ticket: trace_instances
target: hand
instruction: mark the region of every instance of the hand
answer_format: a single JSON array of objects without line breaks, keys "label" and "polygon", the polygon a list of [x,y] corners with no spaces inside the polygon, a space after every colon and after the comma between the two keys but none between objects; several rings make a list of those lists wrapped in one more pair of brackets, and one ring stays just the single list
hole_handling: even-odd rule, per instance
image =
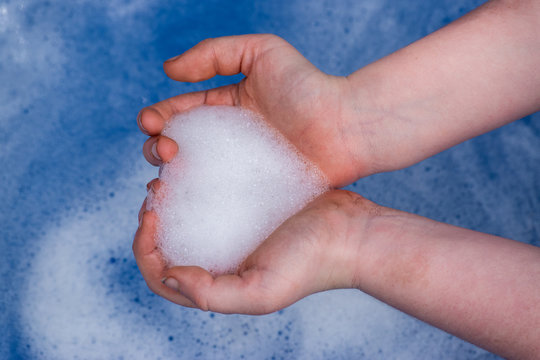
[{"label": "hand", "polygon": [[358,125],[352,126],[350,93],[347,78],[326,75],[320,71],[284,40],[272,35],[244,35],[205,40],[185,53],[166,62],[163,67],[168,76],[178,81],[197,82],[219,75],[232,75],[240,72],[247,76],[240,83],[201,92],[180,95],[142,109],[137,120],[142,131],[152,136],[144,145],[143,152],[150,163],[158,165],[171,159],[178,149],[174,141],[158,134],[172,115],[202,104],[241,106],[263,116],[265,120],[278,129],[307,157],[319,166],[329,179],[332,185],[337,187],[348,184],[370,173],[369,150],[363,143]]},{"label": "hand", "polygon": [[[180,305],[224,313],[265,314],[281,309],[312,293],[337,288],[350,288],[354,286],[356,265],[361,242],[357,241],[366,231],[369,220],[379,211],[380,207],[351,192],[336,190],[325,193],[309,204],[301,211],[286,221],[263,242],[241,265],[235,274],[214,277],[201,267],[183,266],[167,269],[154,242],[156,216],[154,212],[145,210],[144,203],[140,215],[141,225],[136,233],[133,249],[139,267],[149,287],[157,294]],[[151,191],[159,191],[159,179],[150,183]],[[161,282],[165,277],[167,286]]]},{"label": "hand", "polygon": [[[158,165],[171,159],[179,149],[174,141],[159,134],[172,115],[202,104],[242,106],[262,115],[264,119],[280,130],[302,153],[319,166],[335,187],[356,180],[360,171],[367,171],[367,159],[351,157],[352,151],[346,147],[362,148],[352,145],[352,131],[346,127],[349,116],[345,107],[346,79],[326,75],[320,72],[283,39],[269,35],[253,35],[206,40],[184,54],[165,63],[165,71],[173,79],[193,82],[211,78],[217,74],[230,75],[242,72],[247,77],[238,84],[201,92],[181,95],[142,109],[137,120],[142,131],[152,136],[143,147],[144,155],[151,164]],[[277,310],[311,293],[334,287],[350,287],[348,277],[338,272],[350,272],[351,268],[342,266],[342,260],[322,259],[332,239],[328,230],[328,220],[339,218],[340,211],[332,216],[329,210],[337,197],[343,197],[344,192],[335,192],[314,203],[309,211],[305,211],[268,239],[242,266],[236,276],[230,275],[213,280],[210,274],[200,268],[190,267],[178,267],[167,270],[154,241],[156,214],[142,210],[140,217],[142,223],[134,241],[134,252],[141,271],[150,288],[158,294],[179,304],[226,312],[262,313]],[[273,296],[258,289],[252,296],[268,296],[267,301],[253,301],[244,294],[235,294],[235,286],[245,287],[246,282],[255,288],[272,289]],[[221,302],[216,304],[210,295],[202,294],[200,287],[205,284],[213,289],[222,288]],[[165,276],[169,276],[168,285],[176,279],[184,296],[164,286],[160,281]],[[322,261],[340,266],[328,265],[336,276],[331,278],[320,266]],[[325,207],[323,219],[316,219],[314,206]],[[313,242],[310,254],[302,254],[303,249],[297,246]],[[244,302],[238,308],[234,308],[238,296],[244,296]],[[149,185],[156,191],[160,183],[156,180]],[[331,223],[335,232],[342,233],[337,223]],[[231,302],[223,301],[225,294],[230,294]],[[322,284],[317,276],[324,277]],[[226,286],[233,286],[227,293]]]}]

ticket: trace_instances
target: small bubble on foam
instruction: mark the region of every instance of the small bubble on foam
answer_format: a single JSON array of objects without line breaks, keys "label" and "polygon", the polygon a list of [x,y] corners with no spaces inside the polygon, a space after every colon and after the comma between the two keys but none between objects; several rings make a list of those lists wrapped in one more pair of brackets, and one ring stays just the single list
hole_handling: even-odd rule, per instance
[{"label": "small bubble on foam", "polygon": [[244,109],[227,106],[202,106],[176,116],[169,122],[162,134],[175,140],[179,148],[177,157],[162,166],[160,178],[163,184],[160,195],[148,197],[148,208],[156,211],[159,219],[157,242],[165,259],[171,266],[182,265],[198,265],[217,274],[231,272],[266,238],[283,222],[328,188],[327,182],[319,169],[305,158],[277,131],[256,115]]}]

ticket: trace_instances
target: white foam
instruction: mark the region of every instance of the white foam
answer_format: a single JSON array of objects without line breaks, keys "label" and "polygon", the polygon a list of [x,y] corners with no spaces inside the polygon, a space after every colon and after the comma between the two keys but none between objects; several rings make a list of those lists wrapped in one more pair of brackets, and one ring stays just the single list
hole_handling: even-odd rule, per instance
[{"label": "white foam", "polygon": [[[16,275],[18,286],[6,289],[5,294],[19,301],[12,308],[20,334],[18,345],[23,353],[19,357],[34,359],[196,359],[286,358],[305,359],[393,358],[400,359],[480,359],[489,358],[485,351],[393,309],[356,290],[331,291],[312,295],[280,312],[264,316],[225,315],[204,313],[197,310],[180,307],[150,293],[139,273],[131,253],[131,240],[137,225],[137,213],[144,194],[144,184],[154,171],[137,156],[137,163],[124,158],[125,170],[112,189],[107,185],[95,193],[115,192],[115,196],[100,201],[93,199],[79,203],[77,198],[70,204],[74,209],[60,215],[60,221],[48,218],[41,237],[33,239],[27,253],[21,253],[21,261],[28,261],[28,268]],[[0,349],[0,358],[9,358],[9,349]],[[3,333],[10,334],[11,324],[5,323]],[[110,263],[113,256],[117,262]],[[86,207],[96,210],[85,211]]]},{"label": "white foam", "polygon": [[161,194],[149,198],[149,208],[155,210],[160,220],[157,240],[165,259],[172,265],[197,265],[216,273],[233,272],[244,258],[248,255],[285,220],[297,212],[308,202],[328,189],[327,181],[317,167],[306,159],[277,131],[251,112],[236,107],[224,106],[202,106],[174,117],[162,133],[175,140],[180,148],[177,156],[162,167],[160,177],[163,185]]}]

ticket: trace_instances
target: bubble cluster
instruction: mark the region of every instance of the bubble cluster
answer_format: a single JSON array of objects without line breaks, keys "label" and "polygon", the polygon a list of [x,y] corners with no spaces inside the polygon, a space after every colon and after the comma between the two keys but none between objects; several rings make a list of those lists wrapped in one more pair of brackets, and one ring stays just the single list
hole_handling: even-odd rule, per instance
[{"label": "bubble cluster", "polygon": [[202,106],[173,117],[162,133],[178,143],[179,151],[175,158],[162,166],[160,176],[162,184],[159,194],[149,197],[148,207],[157,213],[159,220],[157,236],[158,246],[170,266],[185,265],[198,265],[216,274],[233,272],[241,262],[284,221],[302,208],[310,201],[328,189],[328,185],[321,171],[304,157],[288,142],[284,136],[252,112],[237,107],[225,106]]}]

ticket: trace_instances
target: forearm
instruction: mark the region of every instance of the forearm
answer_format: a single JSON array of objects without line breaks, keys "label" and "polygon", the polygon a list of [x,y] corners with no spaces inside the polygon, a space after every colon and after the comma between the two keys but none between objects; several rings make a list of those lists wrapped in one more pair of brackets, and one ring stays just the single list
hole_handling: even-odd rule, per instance
[{"label": "forearm", "polygon": [[440,223],[408,213],[383,208],[382,215],[372,218],[361,240],[354,284],[361,290],[409,314],[491,351],[506,357],[523,359],[532,358],[540,353],[540,248],[514,241]]},{"label": "forearm", "polygon": [[368,142],[373,160],[372,172],[388,171],[406,167],[468,139],[540,110],[540,2],[531,0],[519,1],[492,1],[436,32],[378,61],[359,70],[348,77],[350,96],[350,102],[355,104],[351,113],[350,131],[354,133],[363,132],[362,141]]}]

